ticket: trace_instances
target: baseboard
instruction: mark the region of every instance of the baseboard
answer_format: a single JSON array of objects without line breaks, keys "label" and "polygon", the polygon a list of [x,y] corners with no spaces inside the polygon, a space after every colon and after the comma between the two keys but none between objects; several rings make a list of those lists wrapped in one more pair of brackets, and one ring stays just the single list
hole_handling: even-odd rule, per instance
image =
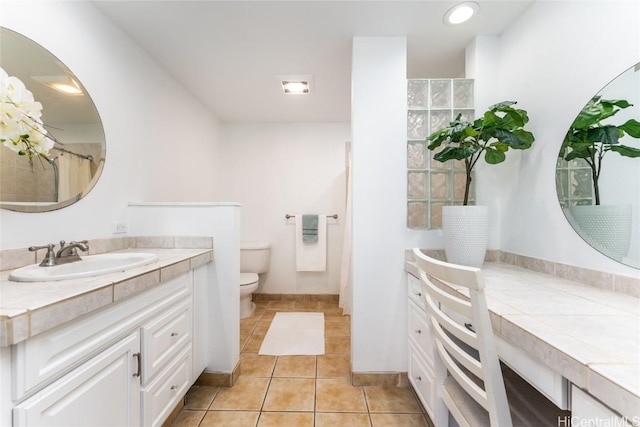
[{"label": "baseboard", "polygon": [[339,294],[279,294],[257,293],[252,293],[252,301],[316,301],[333,302],[337,303],[339,300]]},{"label": "baseboard", "polygon": [[395,387],[407,387],[409,384],[407,372],[362,372],[352,372],[351,378],[352,378],[352,386],[372,386]]},{"label": "baseboard", "polygon": [[184,396],[176,405],[166,420],[162,423],[162,427],[170,427],[173,423],[174,420],[183,408],[185,399]]},{"label": "baseboard", "polygon": [[204,386],[229,387],[233,386],[237,381],[240,375],[240,364],[239,362],[231,373],[221,372],[214,372],[205,370],[198,378],[195,383],[195,385]]}]

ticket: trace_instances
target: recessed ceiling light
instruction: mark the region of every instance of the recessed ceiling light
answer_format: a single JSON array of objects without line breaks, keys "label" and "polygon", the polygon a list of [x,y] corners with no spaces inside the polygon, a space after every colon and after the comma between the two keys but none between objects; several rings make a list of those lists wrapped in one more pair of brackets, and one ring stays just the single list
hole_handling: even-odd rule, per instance
[{"label": "recessed ceiling light", "polygon": [[452,25],[457,25],[463,23],[467,21],[477,14],[480,8],[478,4],[474,2],[464,2],[455,6],[448,10],[444,16],[444,20],[445,24]]},{"label": "recessed ceiling light", "polygon": [[305,80],[282,80],[281,83],[283,90],[285,94],[309,94],[309,82]]},{"label": "recessed ceiling light", "polygon": [[284,94],[310,94],[312,90],[313,80],[313,76],[310,74],[280,74],[275,76],[277,80],[280,84]]}]

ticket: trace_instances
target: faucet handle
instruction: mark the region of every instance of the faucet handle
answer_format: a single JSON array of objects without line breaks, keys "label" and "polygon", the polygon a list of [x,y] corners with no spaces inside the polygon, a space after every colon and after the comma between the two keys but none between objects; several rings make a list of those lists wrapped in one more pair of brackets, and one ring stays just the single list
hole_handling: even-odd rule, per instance
[{"label": "faucet handle", "polygon": [[71,241],[69,245],[74,247],[71,249],[72,254],[77,254],[77,249],[79,249],[84,252],[85,252],[89,250],[88,242],[89,244],[88,240],[83,240],[79,241]]},{"label": "faucet handle", "polygon": [[44,267],[56,265],[54,249],[55,245],[52,243],[46,245],[40,246],[32,246],[27,249],[33,252],[37,251],[41,249],[48,249],[44,259],[39,265]]}]

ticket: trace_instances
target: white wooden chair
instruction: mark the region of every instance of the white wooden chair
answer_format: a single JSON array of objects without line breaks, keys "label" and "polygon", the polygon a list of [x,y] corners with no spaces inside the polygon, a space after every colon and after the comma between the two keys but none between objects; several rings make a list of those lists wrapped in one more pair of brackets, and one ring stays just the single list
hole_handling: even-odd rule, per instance
[{"label": "white wooden chair", "polygon": [[[449,425],[449,413],[463,427],[512,427],[512,421],[499,360],[496,349],[485,296],[483,279],[480,269],[451,264],[428,257],[419,250],[414,248],[415,259],[420,270],[423,297],[426,303],[431,328],[437,354],[435,365],[436,399],[435,418],[436,427],[445,427]],[[453,295],[452,289],[462,289],[469,296],[469,300]],[[468,328],[464,323],[470,321],[473,326]]]}]

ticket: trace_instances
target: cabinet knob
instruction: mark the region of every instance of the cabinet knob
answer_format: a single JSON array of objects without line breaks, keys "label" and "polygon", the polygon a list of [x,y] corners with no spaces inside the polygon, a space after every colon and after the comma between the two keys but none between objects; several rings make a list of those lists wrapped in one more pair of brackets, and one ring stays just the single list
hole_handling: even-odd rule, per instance
[{"label": "cabinet knob", "polygon": [[416,332],[414,333],[420,334],[423,332],[419,329],[414,331]]},{"label": "cabinet knob", "polygon": [[173,337],[180,335],[176,332],[172,332],[170,336]]},{"label": "cabinet knob", "polygon": [[421,381],[422,380],[421,376],[418,376],[414,378],[418,381]]},{"label": "cabinet knob", "polygon": [[422,294],[423,293],[419,292],[415,294],[419,297],[423,296],[422,295]]},{"label": "cabinet knob", "polygon": [[178,389],[178,385],[172,385],[170,389],[170,390],[174,391]]}]

